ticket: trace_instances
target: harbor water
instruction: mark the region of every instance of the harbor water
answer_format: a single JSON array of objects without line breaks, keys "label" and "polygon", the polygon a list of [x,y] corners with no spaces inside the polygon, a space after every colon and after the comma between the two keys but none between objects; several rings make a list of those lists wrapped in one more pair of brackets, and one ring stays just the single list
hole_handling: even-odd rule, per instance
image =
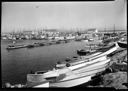
[{"label": "harbor water", "polygon": [[[7,45],[12,44],[12,41],[10,40],[1,40],[1,64],[2,68],[1,70],[2,76],[2,84],[7,83],[5,82],[10,82],[12,84],[16,84],[20,83],[25,84],[27,79],[26,80],[26,75],[32,71],[50,70],[51,69],[54,67],[56,62],[59,61],[63,61],[68,57],[70,58],[74,56],[78,56],[76,52],[77,49],[80,49],[85,47],[86,42],[80,42],[74,41],[67,43],[57,44],[46,46],[31,48],[25,48],[10,50],[6,50]],[[17,40],[16,43],[19,44],[31,44],[37,42],[42,42],[42,40]]]}]

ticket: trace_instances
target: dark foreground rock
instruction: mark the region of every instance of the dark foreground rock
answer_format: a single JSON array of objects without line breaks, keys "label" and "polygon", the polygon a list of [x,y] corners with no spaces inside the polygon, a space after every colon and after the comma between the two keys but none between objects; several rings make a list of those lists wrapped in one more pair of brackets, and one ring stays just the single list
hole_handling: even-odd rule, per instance
[{"label": "dark foreground rock", "polygon": [[102,81],[103,87],[113,87],[117,89],[127,89],[127,86],[123,84],[125,83],[126,85],[127,81],[127,72],[117,72],[115,73],[111,73],[104,75],[102,79],[103,79],[103,83]]},{"label": "dark foreground rock", "polygon": [[97,78],[90,83],[87,87],[106,87],[104,88],[109,87],[111,87],[117,89],[128,89],[127,73],[128,69],[127,71],[127,62],[128,64],[127,59],[127,49],[119,49],[119,50],[115,52],[111,55],[108,56],[111,56],[111,64],[109,68],[109,72],[108,69],[106,71],[102,72],[102,74],[98,76],[97,77]]}]

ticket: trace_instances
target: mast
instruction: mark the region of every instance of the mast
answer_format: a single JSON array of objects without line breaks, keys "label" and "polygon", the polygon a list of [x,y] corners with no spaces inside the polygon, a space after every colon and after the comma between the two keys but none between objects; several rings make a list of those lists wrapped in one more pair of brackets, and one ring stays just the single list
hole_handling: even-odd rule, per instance
[{"label": "mast", "polygon": [[112,33],[115,33],[115,23],[114,26],[114,32]]},{"label": "mast", "polygon": [[105,32],[106,34],[106,24],[104,30]]}]

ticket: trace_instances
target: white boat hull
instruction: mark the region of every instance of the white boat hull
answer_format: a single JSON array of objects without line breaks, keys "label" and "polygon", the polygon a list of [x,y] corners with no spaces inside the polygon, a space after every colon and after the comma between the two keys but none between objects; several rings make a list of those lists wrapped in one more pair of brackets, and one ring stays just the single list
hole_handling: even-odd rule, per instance
[{"label": "white boat hull", "polygon": [[33,86],[33,88],[49,88],[49,82],[46,82],[48,83],[44,83],[36,86]]},{"label": "white boat hull", "polygon": [[106,68],[100,68],[102,69],[92,71],[90,72],[85,72],[72,75],[68,76],[62,80],[58,82],[50,83],[49,86],[52,87],[72,87],[80,85],[86,83],[92,79],[90,78],[96,75],[96,73],[106,70],[104,69]]},{"label": "white boat hull", "polygon": [[101,57],[100,57],[91,61],[92,60],[88,60],[88,62],[85,61],[85,62],[79,64],[69,67],[68,68],[72,70],[76,69],[80,67],[85,66],[89,64],[91,64],[98,61],[102,60],[106,60],[107,59],[106,55]]},{"label": "white boat hull", "polygon": [[83,77],[78,79],[67,81],[56,83],[52,83],[51,82],[50,87],[71,87],[79,85],[87,82],[91,80],[91,76],[86,76],[88,77]]},{"label": "white boat hull", "polygon": [[[73,72],[67,74],[65,78],[57,82],[50,83],[50,87],[71,87],[75,86],[80,85],[87,82],[91,80],[91,77],[96,75],[96,73],[100,72],[105,70],[107,66],[107,64],[105,64],[97,66],[97,69],[96,67],[92,69],[83,71],[84,72],[77,72],[73,71]],[[110,60],[109,58],[106,62],[106,63],[110,61]],[[86,67],[85,68],[86,70]]]},{"label": "white boat hull", "polygon": [[103,67],[107,66],[109,64],[110,60],[111,59],[107,60],[103,60],[91,65],[85,66],[81,68],[74,70],[72,71],[75,72],[82,72],[89,71]]}]

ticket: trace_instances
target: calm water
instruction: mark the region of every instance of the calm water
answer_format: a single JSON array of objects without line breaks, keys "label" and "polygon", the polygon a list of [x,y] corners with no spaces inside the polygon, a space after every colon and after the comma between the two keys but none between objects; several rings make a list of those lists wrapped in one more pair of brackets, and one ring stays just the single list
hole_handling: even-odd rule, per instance
[{"label": "calm water", "polygon": [[[31,70],[35,71],[44,70],[52,69],[57,61],[61,61],[65,60],[66,57],[70,57],[77,56],[76,51],[78,49],[84,48],[85,46],[85,42],[73,42],[62,44],[53,45],[40,47],[33,48],[29,49],[25,48],[12,50],[8,51],[6,49],[7,45],[12,43],[12,41],[10,40],[1,40],[1,55],[2,73],[2,83],[9,82],[12,84],[23,83],[27,82],[26,81],[26,76]],[[24,44],[37,42],[42,40],[20,40],[16,42],[18,43],[16,44]]]}]

